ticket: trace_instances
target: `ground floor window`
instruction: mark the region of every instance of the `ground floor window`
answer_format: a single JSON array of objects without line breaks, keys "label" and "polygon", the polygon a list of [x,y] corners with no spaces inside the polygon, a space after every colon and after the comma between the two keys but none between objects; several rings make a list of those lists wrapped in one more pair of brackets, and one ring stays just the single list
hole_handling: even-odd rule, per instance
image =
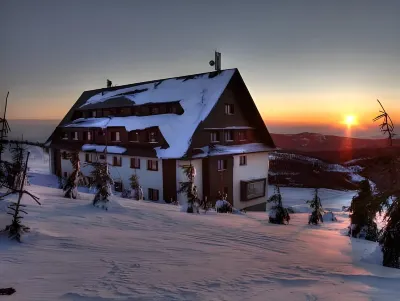
[{"label": "ground floor window", "polygon": [[241,181],[241,201],[247,201],[265,196],[266,184],[266,179],[264,179],[266,178],[248,181]]},{"label": "ground floor window", "polygon": [[122,157],[118,156],[114,156],[113,159],[113,166],[122,166]]},{"label": "ground floor window", "polygon": [[240,166],[248,165],[247,164],[247,156],[243,155],[241,156],[240,157]]},{"label": "ground floor window", "polygon": [[150,170],[154,171],[158,171],[158,161],[156,160],[147,160],[147,169]]},{"label": "ground floor window", "polygon": [[150,188],[148,190],[148,199],[154,201],[158,201],[159,199],[159,190]]}]

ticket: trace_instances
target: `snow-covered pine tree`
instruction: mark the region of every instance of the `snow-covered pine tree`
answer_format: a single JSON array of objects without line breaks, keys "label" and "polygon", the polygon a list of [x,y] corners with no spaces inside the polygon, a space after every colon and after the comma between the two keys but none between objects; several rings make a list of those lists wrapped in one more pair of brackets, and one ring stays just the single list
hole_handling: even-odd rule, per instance
[{"label": "snow-covered pine tree", "polygon": [[76,199],[78,194],[78,187],[79,179],[81,175],[80,166],[79,152],[74,152],[70,154],[70,161],[72,165],[73,169],[73,171],[70,176],[69,176],[63,189],[65,192],[65,197],[67,198],[71,198]]},{"label": "snow-covered pine tree", "polygon": [[269,213],[269,222],[271,223],[278,224],[282,224],[289,223],[290,219],[290,216],[288,211],[286,207],[285,209],[282,204],[282,198],[279,186],[277,185],[276,185],[274,190],[274,194],[267,200],[268,203],[272,203],[274,204],[271,209]]},{"label": "snow-covered pine tree", "polygon": [[[383,255],[383,265],[387,267],[400,268],[400,164],[399,159],[400,155],[397,149],[391,156],[387,171],[389,174],[389,188],[379,194],[383,204],[389,207],[384,217],[386,224],[384,228],[380,232],[379,242]],[[383,122],[380,125],[380,130],[388,136],[390,147],[393,146],[393,138],[395,135],[393,122],[389,115],[385,110],[380,101],[378,100],[382,110],[380,110],[380,115],[376,117],[373,122],[383,118]],[[393,202],[389,205],[387,201],[390,197]]]},{"label": "snow-covered pine tree", "polygon": [[96,189],[96,193],[93,202],[93,206],[99,207],[107,210],[108,207],[109,197],[113,193],[111,188],[114,182],[109,172],[108,163],[106,162],[92,162],[93,169],[91,173],[91,177],[93,178],[94,185]]},{"label": "snow-covered pine tree", "polygon": [[140,190],[141,188],[139,182],[139,176],[137,174],[133,174],[130,178],[130,185],[133,191],[134,195],[133,194],[134,199],[139,200],[141,200],[140,194]]},{"label": "snow-covered pine tree", "polygon": [[[26,155],[26,150],[22,143],[15,141],[14,144],[10,144],[10,150],[12,157],[12,162],[10,167],[11,167],[8,177],[9,178],[8,183],[10,188],[17,190],[21,187],[21,182],[23,177],[24,165],[24,159]],[[27,181],[26,177],[24,181]],[[26,184],[25,182],[24,185]]]},{"label": "snow-covered pine tree", "polygon": [[194,186],[194,179],[196,175],[196,171],[194,166],[190,163],[189,165],[183,165],[182,168],[184,173],[188,180],[180,183],[180,188],[177,193],[185,193],[187,198],[187,213],[193,213],[195,208],[195,203],[199,201],[198,200],[197,192]]},{"label": "snow-covered pine tree", "polygon": [[311,207],[312,211],[309,217],[309,221],[308,224],[312,224],[316,225],[320,222],[323,222],[323,217],[324,211],[321,202],[320,198],[318,195],[318,188],[314,188],[314,196],[312,200],[309,200],[305,202]]},{"label": "snow-covered pine tree", "polygon": [[349,210],[351,223],[349,234],[353,237],[365,237],[366,240],[377,241],[378,237],[378,232],[377,225],[375,219],[377,212],[380,211],[380,202],[379,198],[375,197],[372,192],[370,184],[368,180],[364,180],[360,182],[359,187],[360,187],[357,195],[353,197]]}]

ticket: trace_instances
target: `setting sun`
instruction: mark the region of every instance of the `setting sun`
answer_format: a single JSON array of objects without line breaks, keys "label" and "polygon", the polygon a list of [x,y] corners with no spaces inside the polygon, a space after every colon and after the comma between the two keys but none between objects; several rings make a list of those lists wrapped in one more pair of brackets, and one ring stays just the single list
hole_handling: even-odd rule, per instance
[{"label": "setting sun", "polygon": [[349,127],[350,127],[357,124],[357,121],[355,116],[353,115],[348,115],[345,117],[344,124],[345,124]]}]

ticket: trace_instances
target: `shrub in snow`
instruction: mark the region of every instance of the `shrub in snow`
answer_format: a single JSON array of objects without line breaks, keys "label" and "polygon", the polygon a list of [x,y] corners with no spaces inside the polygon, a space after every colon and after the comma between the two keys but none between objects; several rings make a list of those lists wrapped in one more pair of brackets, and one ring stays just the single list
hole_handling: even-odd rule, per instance
[{"label": "shrub in snow", "polygon": [[204,199],[200,201],[199,207],[203,209],[205,213],[209,211],[212,207],[212,205],[211,200],[210,202],[206,196]]},{"label": "shrub in snow", "polygon": [[[8,165],[8,173],[7,180],[9,188],[17,190],[21,187],[21,183],[23,176],[24,166],[24,158],[26,154],[26,150],[20,142],[15,141],[14,146],[10,143],[10,150],[12,157],[12,163]],[[25,177],[25,181],[24,186],[27,180]]]},{"label": "shrub in snow", "polygon": [[324,210],[323,210],[320,198],[318,195],[318,190],[317,187],[314,191],[314,196],[312,200],[309,200],[305,202],[310,205],[310,207],[312,210],[312,212],[309,217],[309,221],[308,224],[312,224],[316,225],[320,222],[323,222],[323,218]]},{"label": "shrub in snow", "polygon": [[142,200],[143,198],[143,192],[141,192],[141,188],[139,182],[139,176],[135,174],[133,174],[130,178],[130,185],[132,189],[133,198],[137,200]]},{"label": "shrub in snow", "polygon": [[91,175],[94,180],[94,184],[96,189],[96,193],[93,202],[93,206],[100,207],[107,210],[107,205],[109,201],[109,197],[113,193],[111,188],[114,182],[109,172],[108,165],[107,163],[100,162],[96,162],[92,164],[93,168]]},{"label": "shrub in snow", "polygon": [[381,199],[373,195],[370,184],[368,180],[363,180],[360,184],[360,188],[358,194],[353,197],[349,210],[350,214],[351,225],[349,233],[352,237],[360,238],[364,238],[371,241],[378,241],[378,232],[377,225],[375,221],[375,217],[378,211],[381,212]]},{"label": "shrub in snow", "polygon": [[11,224],[6,226],[6,227],[3,231],[8,233],[9,238],[17,240],[19,242],[21,242],[21,234],[29,232],[29,228],[21,223],[22,218],[21,213],[28,214],[23,208],[27,206],[22,204],[21,205],[21,201],[23,194],[27,194],[31,196],[39,205],[38,198],[25,190],[24,189],[27,170],[27,166],[29,157],[29,153],[28,151],[26,162],[22,165],[24,169],[21,173],[21,178],[19,182],[20,187],[16,189],[11,189],[13,190],[4,196],[14,193],[18,193],[18,198],[17,202],[13,202],[8,206],[9,212],[6,212],[10,215],[12,215],[12,220]]},{"label": "shrub in snow", "polygon": [[337,219],[333,212],[331,211],[327,211],[329,212],[325,212],[322,217],[325,222],[331,221],[336,222],[337,220]]},{"label": "shrub in snow", "polygon": [[273,195],[267,200],[268,203],[272,203],[274,204],[269,212],[269,222],[271,223],[278,224],[282,224],[289,223],[290,219],[290,216],[288,211],[286,207],[285,209],[282,204],[282,197],[280,191],[279,186],[275,186],[275,191]]},{"label": "shrub in snow", "polygon": [[193,213],[195,210],[198,214],[199,210],[198,208],[199,206],[199,201],[197,193],[197,189],[195,185],[194,184],[194,179],[196,175],[196,170],[192,164],[182,166],[182,168],[188,180],[188,181],[180,183],[180,188],[177,193],[185,193],[187,198],[187,203],[186,212],[189,213]]},{"label": "shrub in snow", "polygon": [[231,204],[226,200],[227,198],[227,194],[223,195],[219,192],[218,193],[218,199],[216,202],[215,206],[217,213],[232,213],[233,209]]},{"label": "shrub in snow", "polygon": [[379,241],[383,254],[383,265],[389,267],[400,268],[400,206],[399,197],[397,197],[390,206],[388,210],[385,215],[387,222],[386,226],[382,229],[381,234]]},{"label": "shrub in snow", "polygon": [[63,195],[67,198],[71,198],[76,199],[78,194],[78,185],[79,179],[81,175],[80,166],[79,152],[75,152],[70,155],[70,161],[72,165],[73,169],[73,171],[66,181],[65,186],[64,184],[63,190],[65,191],[65,195]]}]

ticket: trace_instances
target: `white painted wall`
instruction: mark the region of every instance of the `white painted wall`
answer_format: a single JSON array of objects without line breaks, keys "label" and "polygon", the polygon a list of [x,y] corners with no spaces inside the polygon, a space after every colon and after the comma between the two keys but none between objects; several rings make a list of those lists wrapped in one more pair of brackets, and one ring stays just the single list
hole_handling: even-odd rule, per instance
[{"label": "white painted wall", "polygon": [[[233,156],[234,160],[233,173],[233,206],[237,209],[241,209],[266,202],[268,193],[268,181],[269,159],[267,152],[260,153],[246,154],[247,158],[247,165],[240,166],[240,155]],[[265,197],[256,199],[246,202],[240,202],[240,181],[244,180],[246,181],[260,178],[267,178]]]},{"label": "white painted wall", "polygon": [[[191,160],[192,165],[195,167],[196,171],[196,175],[194,181],[194,185],[197,186],[198,194],[198,196],[201,200],[203,197],[203,189],[202,166],[202,159]],[[187,178],[182,168],[182,165],[189,165],[190,161],[177,160],[176,163],[176,185],[177,192],[180,188],[180,182],[188,181],[187,180]],[[177,195],[177,199],[179,203],[179,204],[183,204],[187,202],[186,195],[184,194],[178,193]]]}]

